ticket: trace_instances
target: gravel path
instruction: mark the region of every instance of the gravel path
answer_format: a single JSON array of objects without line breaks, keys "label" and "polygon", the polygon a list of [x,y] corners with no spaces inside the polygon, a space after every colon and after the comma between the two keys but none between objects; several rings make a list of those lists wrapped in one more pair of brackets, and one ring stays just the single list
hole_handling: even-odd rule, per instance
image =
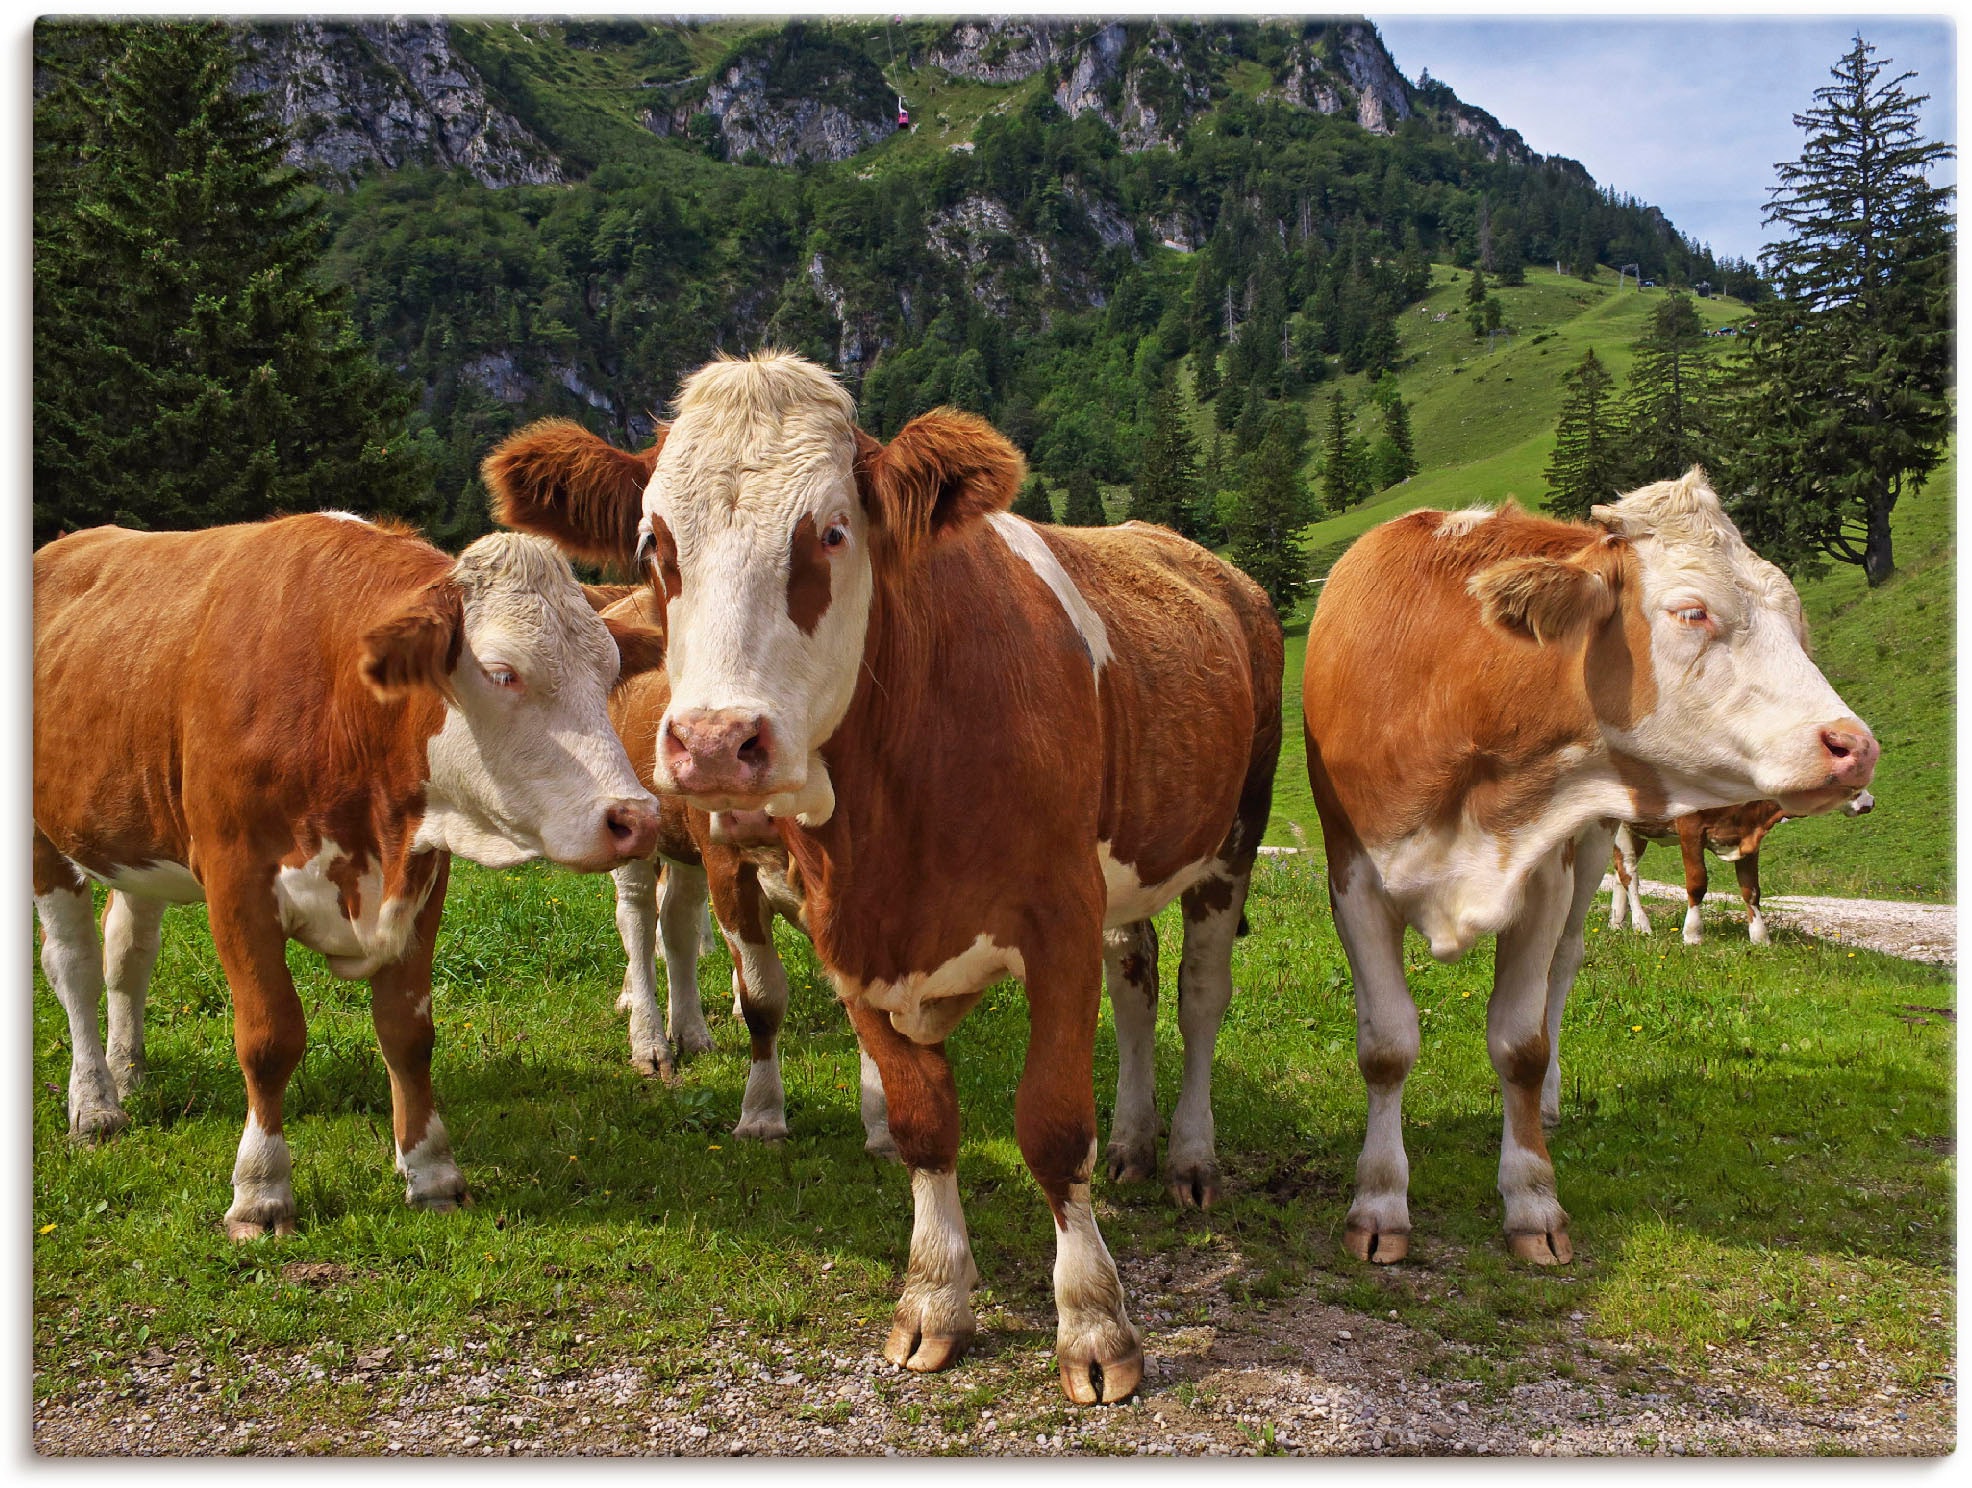
[{"label": "gravel path", "polygon": [[[1956,964],[1956,910],[1954,905],[1787,895],[1762,896],[1761,908],[1769,924],[1915,961],[1937,964]],[[1743,930],[1744,907],[1733,894],[1708,894],[1707,906],[1727,906],[1707,917],[1727,926],[1737,922]],[[1642,879],[1645,897],[1686,903],[1684,886]],[[1615,890],[1614,875],[1606,875],[1601,886],[1606,893]]]},{"label": "gravel path", "polygon": [[[496,1364],[478,1347],[417,1352],[404,1343],[328,1368],[304,1354],[255,1356],[229,1370],[232,1391],[194,1351],[150,1348],[121,1373],[34,1403],[34,1442],[40,1454],[675,1455],[1494,1455],[1942,1455],[1955,1449],[1953,1382],[1900,1391],[1891,1364],[1834,1339],[1798,1372],[1775,1378],[1756,1354],[1708,1353],[1704,1366],[1677,1368],[1577,1329],[1564,1343],[1514,1361],[1518,1379],[1483,1383],[1474,1350],[1395,1321],[1327,1304],[1306,1293],[1273,1302],[1235,1300],[1243,1268],[1223,1238],[1210,1247],[1125,1262],[1122,1268],[1151,1363],[1142,1393],[1122,1407],[1067,1408],[1054,1385],[1050,1319],[986,1305],[974,1349],[954,1372],[922,1378],[894,1370],[873,1351],[880,1328],[852,1329],[804,1352],[713,1318],[702,1346],[667,1351],[658,1368],[610,1357],[607,1339],[567,1353],[527,1350]],[[1467,1257],[1452,1252],[1406,1268],[1420,1289],[1454,1288]]]}]

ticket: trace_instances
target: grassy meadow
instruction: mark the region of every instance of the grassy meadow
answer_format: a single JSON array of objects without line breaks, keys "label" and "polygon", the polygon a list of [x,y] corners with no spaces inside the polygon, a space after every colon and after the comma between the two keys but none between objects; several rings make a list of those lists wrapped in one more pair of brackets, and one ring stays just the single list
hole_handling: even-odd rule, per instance
[{"label": "grassy meadow", "polygon": [[[293,1240],[230,1245],[218,1226],[245,1108],[222,979],[199,908],[171,912],[149,1022],[150,1080],[133,1101],[134,1127],[109,1145],[73,1146],[65,1136],[66,1022],[40,980],[34,1005],[34,1351],[38,1397],[162,1344],[199,1355],[215,1402],[253,1394],[251,1355],[300,1353],[327,1366],[381,1349],[399,1360],[458,1345],[486,1358],[628,1359],[688,1384],[709,1359],[872,1349],[881,1340],[908,1251],[911,1206],[903,1170],[862,1153],[853,1040],[804,941],[780,928],[794,990],[785,1048],[792,1140],[770,1148],[731,1139],[747,1063],[745,1031],[729,1017],[724,952],[706,959],[702,983],[718,1046],[669,1087],[633,1074],[612,1005],[621,975],[608,881],[535,868],[499,873],[457,869],[437,965],[437,1092],[476,1203],[446,1216],[407,1211],[390,1165],[388,1089],[360,985],[334,982],[313,955],[291,947],[311,1038],[288,1102],[301,1230]],[[1831,1330],[1895,1364],[1904,1389],[1922,1389],[1952,1369],[1952,974],[1780,933],[1764,951],[1726,933],[1697,948],[1595,935],[1564,1029],[1564,1123],[1552,1144],[1579,1261],[1546,1273],[1508,1263],[1494,1188],[1500,1110],[1483,1034],[1491,950],[1444,968],[1411,943],[1424,1050],[1407,1095],[1416,1238],[1409,1264],[1371,1271],[1346,1259],[1339,1243],[1363,1117],[1348,971],[1331,926],[1316,860],[1262,860],[1217,1065],[1218,1140],[1230,1196],[1208,1215],[1177,1213],[1158,1187],[1097,1184],[1104,1233],[1120,1260],[1159,1254],[1229,1259],[1232,1303],[1312,1288],[1326,1302],[1389,1313],[1454,1345],[1443,1368],[1498,1389],[1553,1368],[1550,1348],[1578,1328],[1667,1363],[1725,1357],[1805,1400],[1835,1377],[1813,1370]],[[1051,1226],[1012,1137],[1012,1100],[1026,1027],[1018,989],[998,987],[951,1039],[966,1115],[960,1177],[980,1272],[981,1353],[1041,1360],[1052,1343]],[[962,1423],[986,1409],[1059,1415],[1052,1368],[1036,1361],[1009,1387],[960,1365],[944,1408]],[[335,1383],[299,1394],[318,1432],[365,1417],[374,1387]],[[1159,1089],[1176,1097],[1175,914],[1166,913]],[[1106,1009],[1096,1082],[1105,1129],[1115,1081]]]}]

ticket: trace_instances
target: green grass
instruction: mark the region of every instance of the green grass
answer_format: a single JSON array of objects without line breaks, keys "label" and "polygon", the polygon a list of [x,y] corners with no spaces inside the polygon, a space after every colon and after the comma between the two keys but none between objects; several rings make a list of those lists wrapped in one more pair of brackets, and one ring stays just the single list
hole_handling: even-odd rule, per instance
[{"label": "green grass", "polygon": [[[390,1167],[388,1085],[369,1029],[365,988],[333,982],[309,953],[292,952],[312,1034],[288,1104],[302,1233],[291,1241],[230,1245],[219,1231],[244,1104],[221,979],[199,910],[173,911],[152,999],[149,1082],[133,1103],[136,1126],[112,1144],[77,1148],[65,1137],[66,1023],[44,985],[34,999],[35,1389],[106,1373],[149,1344],[196,1344],[222,1390],[252,1390],[241,1355],[274,1348],[332,1363],[381,1347],[401,1358],[469,1340],[493,1359],[546,1349],[573,1362],[633,1358],[668,1378],[739,1350],[872,1348],[885,1330],[911,1232],[905,1175],[862,1154],[854,1044],[804,941],[782,933],[795,991],[785,1048],[792,1140],[776,1148],[731,1140],[746,1068],[745,1035],[724,1010],[724,955],[702,968],[717,1046],[670,1088],[633,1075],[611,1006],[621,977],[607,882],[536,869],[456,872],[438,963],[437,1091],[476,1205],[448,1216],[407,1211]],[[1489,953],[1443,968],[1412,946],[1424,1051],[1408,1092],[1416,1262],[1372,1273],[1342,1259],[1338,1245],[1363,1120],[1348,977],[1312,860],[1262,861],[1217,1063],[1218,1138],[1231,1196],[1208,1216],[1177,1214],[1158,1190],[1097,1183],[1109,1245],[1121,1258],[1209,1246],[1239,1259],[1234,1298],[1310,1288],[1329,1301],[1387,1312],[1463,1346],[1460,1372],[1509,1385],[1575,1326],[1671,1361],[1730,1346],[1784,1388],[1829,1314],[1914,1385],[1951,1368],[1951,1334],[1927,1320],[1951,1308],[1953,1163],[1936,1150],[1952,1134],[1953,1028],[1920,1008],[1952,1005],[1951,974],[1779,934],[1764,951],[1725,935],[1695,950],[1595,935],[1564,1033],[1565,1122],[1553,1145],[1580,1261],[1561,1273],[1511,1265],[1497,1235],[1498,1095],[1483,1049]],[[1026,1027],[1018,989],[997,988],[951,1039],[966,1116],[960,1178],[981,1273],[983,1326],[1030,1359],[1051,1344],[1051,1226],[1013,1140],[1011,1103]],[[1173,954],[1167,957],[1158,1067],[1167,1104],[1178,1073]],[[1105,1127],[1115,1071],[1105,1027],[1096,1080]],[[1050,1399],[1053,1372],[1038,1364],[1019,1377],[1036,1410]],[[304,1283],[282,1271],[293,1261],[334,1263],[333,1280]],[[981,1383],[961,1366],[954,1396]]]}]

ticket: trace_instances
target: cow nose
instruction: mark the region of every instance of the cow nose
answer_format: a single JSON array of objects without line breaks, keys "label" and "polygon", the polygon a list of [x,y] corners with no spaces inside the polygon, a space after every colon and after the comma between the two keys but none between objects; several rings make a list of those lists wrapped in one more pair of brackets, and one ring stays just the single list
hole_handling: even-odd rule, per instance
[{"label": "cow nose", "polygon": [[1881,748],[1867,727],[1858,720],[1846,719],[1823,728],[1820,737],[1834,781],[1845,786],[1862,787],[1870,782]]},{"label": "cow nose", "polygon": [[696,709],[675,714],[661,742],[667,766],[680,789],[689,794],[756,790],[767,776],[771,754],[766,718],[758,714],[734,709]]},{"label": "cow nose", "polygon": [[611,805],[605,810],[604,823],[610,850],[619,861],[634,861],[650,857],[656,848],[660,825],[659,809],[655,802],[624,800]]}]

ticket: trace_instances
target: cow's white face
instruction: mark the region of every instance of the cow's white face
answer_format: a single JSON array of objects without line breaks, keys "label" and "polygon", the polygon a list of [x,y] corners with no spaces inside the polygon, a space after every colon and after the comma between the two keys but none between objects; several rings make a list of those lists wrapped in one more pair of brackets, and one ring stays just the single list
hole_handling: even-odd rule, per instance
[{"label": "cow's white face", "polygon": [[583,871],[599,871],[650,853],[656,843],[657,802],[638,782],[606,712],[606,698],[619,673],[618,649],[603,621],[590,606],[564,558],[546,541],[516,534],[493,534],[468,547],[454,570],[462,615],[459,655],[452,669],[444,725],[427,746],[430,774],[426,818],[419,837],[489,866],[508,866],[538,856]]},{"label": "cow's white face", "polygon": [[714,362],[688,379],[644,497],[640,560],[664,602],[671,701],[659,728],[655,781],[709,811],[762,807],[815,825],[829,817],[834,796],[818,750],[842,720],[854,694],[862,664],[874,580],[870,517],[857,488],[854,404],[826,372],[796,357]]},{"label": "cow's white face", "polygon": [[1773,798],[1792,816],[1833,809],[1869,783],[1879,751],[1873,736],[1830,686],[1808,655],[1800,598],[1783,572],[1748,549],[1699,470],[1678,481],[1657,483],[1593,512],[1594,519],[1631,543],[1639,581],[1634,601],[1647,627],[1655,706],[1611,735],[1624,751],[1649,762],[1662,774],[1717,799]]}]

